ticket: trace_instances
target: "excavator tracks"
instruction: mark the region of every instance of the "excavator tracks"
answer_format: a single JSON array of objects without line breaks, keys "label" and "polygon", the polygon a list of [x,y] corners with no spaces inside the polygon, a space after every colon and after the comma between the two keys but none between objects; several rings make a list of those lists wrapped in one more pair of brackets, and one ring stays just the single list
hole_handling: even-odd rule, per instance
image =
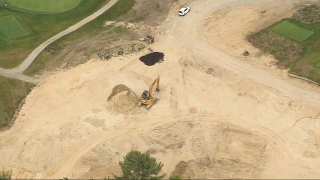
[{"label": "excavator tracks", "polygon": [[153,105],[157,103],[158,99],[157,98],[155,99],[154,100],[152,103],[153,104],[147,105],[146,109],[149,110]]},{"label": "excavator tracks", "polygon": [[142,103],[141,104],[140,99],[137,105],[139,107],[141,107]]}]

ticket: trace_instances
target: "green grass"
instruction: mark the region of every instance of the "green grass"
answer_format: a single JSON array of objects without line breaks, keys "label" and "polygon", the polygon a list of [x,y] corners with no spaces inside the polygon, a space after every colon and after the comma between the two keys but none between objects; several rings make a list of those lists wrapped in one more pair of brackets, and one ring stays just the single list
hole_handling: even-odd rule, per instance
[{"label": "green grass", "polygon": [[28,33],[15,17],[12,15],[9,15],[5,16],[0,16],[0,33],[7,37],[8,38],[14,38],[28,35]]},{"label": "green grass", "polygon": [[35,14],[25,13],[5,8],[4,6],[0,7],[0,16],[13,15],[24,27],[29,34],[29,35],[12,39],[8,39],[5,35],[0,34],[0,67],[7,68],[13,68],[21,64],[22,61],[39,45],[51,37],[66,29],[72,25],[78,22],[86,17],[90,15],[110,1],[111,0],[83,0],[77,7],[72,10],[63,13],[57,14]]},{"label": "green grass", "polygon": [[[320,23],[308,24],[304,24],[295,20],[291,19],[285,19],[281,21],[276,23],[261,31],[251,35],[248,37],[249,41],[253,43],[253,45],[259,48],[263,51],[272,54],[279,60],[279,64],[286,66],[289,70],[289,72],[309,79],[314,81],[320,83],[320,70],[319,66],[320,58]],[[278,30],[278,33],[273,33],[275,28]],[[311,18],[310,14],[308,14],[308,18]],[[282,24],[280,28],[278,24]],[[312,21],[312,18],[307,20]],[[301,17],[302,19],[305,17]]]},{"label": "green grass", "polygon": [[148,12],[145,12],[139,16],[136,17],[129,21],[132,23],[136,23],[140,22],[145,21],[147,17],[149,14]]},{"label": "green grass", "polygon": [[115,28],[115,32],[118,33],[123,33],[127,31],[126,27],[118,26]]},{"label": "green grass", "polygon": [[320,68],[320,60],[319,62],[315,64],[315,66]]},{"label": "green grass", "polygon": [[29,11],[39,12],[48,13],[59,13],[63,12],[68,11],[75,8],[76,7],[80,4],[81,0],[7,0],[8,4],[8,8],[12,8],[10,7],[13,6],[17,7],[21,9],[25,9]]},{"label": "green grass", "polygon": [[[54,57],[57,56],[59,51],[60,51],[70,43],[75,41],[81,38],[88,38],[98,34],[106,30],[111,27],[103,27],[106,21],[110,21],[117,20],[130,11],[135,3],[135,0],[120,0],[113,6],[110,9],[94,20],[85,25],[79,29],[65,36],[49,45],[35,60],[24,73],[29,76],[32,76],[40,74],[47,69],[52,69],[52,67],[58,68],[60,62],[56,61]],[[120,33],[126,31],[121,27],[113,29],[120,34]],[[54,49],[52,50],[58,49],[57,53],[50,54],[48,51],[50,49]]]},{"label": "green grass", "polygon": [[6,171],[2,170],[0,173],[0,180],[11,180],[11,176],[12,172],[8,171]]},{"label": "green grass", "polygon": [[32,89],[34,85],[18,80],[6,78],[0,76],[0,95],[1,93],[0,100],[0,129],[8,126],[12,122],[15,112],[19,107],[23,100],[28,94]]},{"label": "green grass", "polygon": [[309,38],[310,37],[314,34],[314,32],[298,26],[285,20],[283,21],[271,29],[274,31],[279,34],[297,41],[302,42]]}]

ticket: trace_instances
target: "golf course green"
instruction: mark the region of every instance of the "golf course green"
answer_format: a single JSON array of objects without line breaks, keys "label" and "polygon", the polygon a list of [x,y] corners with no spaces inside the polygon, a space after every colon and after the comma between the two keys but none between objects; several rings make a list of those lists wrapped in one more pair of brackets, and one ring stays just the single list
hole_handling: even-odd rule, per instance
[{"label": "golf course green", "polygon": [[[109,2],[111,0],[0,0],[0,58],[0,67],[8,69],[18,66],[35,48],[48,39],[92,14]],[[34,5],[29,9],[23,9],[30,5]],[[8,2],[8,7],[5,6],[5,2]],[[60,13],[58,11],[66,11]],[[11,4],[15,2],[15,5]]]},{"label": "golf course green", "polygon": [[314,34],[314,32],[304,28],[298,26],[285,20],[283,20],[283,21],[274,27],[272,29],[277,33],[288,38],[290,38],[297,41],[302,42],[304,41],[310,37]]},{"label": "golf course green", "polygon": [[28,35],[28,33],[20,23],[15,17],[16,16],[10,15],[6,15],[8,16],[0,16],[0,33],[4,35],[5,37],[10,38],[14,38],[23,36]]},{"label": "golf course green", "polygon": [[[78,6],[82,0],[7,0],[8,8],[17,9],[23,11],[23,9],[29,11],[33,12],[46,13],[59,13],[71,10]],[[13,8],[9,6],[14,6]]]}]

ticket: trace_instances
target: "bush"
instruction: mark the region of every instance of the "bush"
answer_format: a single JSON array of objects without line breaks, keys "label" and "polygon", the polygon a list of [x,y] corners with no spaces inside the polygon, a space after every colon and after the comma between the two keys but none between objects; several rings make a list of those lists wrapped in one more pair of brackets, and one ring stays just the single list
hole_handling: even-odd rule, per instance
[{"label": "bush", "polygon": [[139,152],[140,151],[130,151],[124,158],[124,160],[119,162],[119,164],[121,167],[122,172],[122,176],[119,177],[115,175],[114,176],[115,179],[154,179],[154,180],[163,178],[166,174],[159,175],[163,166],[163,165],[160,161],[160,163],[156,162],[156,159],[152,157],[148,154]]},{"label": "bush", "polygon": [[11,172],[6,171],[2,171],[0,174],[0,180],[11,180]]}]

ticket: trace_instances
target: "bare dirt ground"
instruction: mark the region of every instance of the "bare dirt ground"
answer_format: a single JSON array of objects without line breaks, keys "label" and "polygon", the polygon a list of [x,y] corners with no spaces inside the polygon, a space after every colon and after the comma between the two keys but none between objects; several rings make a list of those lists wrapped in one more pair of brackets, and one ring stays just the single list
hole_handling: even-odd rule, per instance
[{"label": "bare dirt ground", "polygon": [[[287,71],[288,70],[282,70],[277,68],[276,61],[272,55],[266,54],[255,48],[246,40],[246,36],[251,33],[259,31],[284,18],[288,18],[292,16],[295,11],[317,1],[296,1],[296,3],[287,3],[290,1],[268,1],[258,3],[253,3],[249,5],[239,5],[233,6],[216,11],[212,14],[210,19],[203,30],[203,34],[209,39],[212,46],[232,55],[238,59],[275,73],[288,81],[297,82],[296,85],[304,87],[308,87],[315,90],[319,90],[319,86],[295,79],[289,77]],[[251,54],[248,56],[244,56],[243,53],[247,51]]]},{"label": "bare dirt ground", "polygon": [[[131,11],[117,18],[118,22],[107,21],[104,26],[97,30],[97,31],[90,34],[84,34],[76,39],[66,40],[50,46],[43,51],[35,62],[25,73],[30,76],[41,75],[54,71],[57,69],[68,69],[84,63],[91,59],[105,59],[102,57],[116,55],[119,50],[123,51],[125,53],[130,53],[132,46],[143,46],[144,44],[137,40],[143,37],[147,34],[153,33],[156,29],[164,20],[170,9],[170,7],[173,2],[172,0],[159,0],[153,1],[137,0]],[[122,32],[117,32],[116,27],[122,27]]]},{"label": "bare dirt ground", "polygon": [[[223,2],[216,0],[190,1],[191,13],[184,17],[177,17],[176,10],[188,1],[179,1],[172,5],[172,10],[165,21],[156,32],[156,42],[150,46],[153,50],[165,53],[164,62],[153,66],[145,66],[138,58],[150,52],[144,50],[135,54],[113,58],[108,61],[93,60],[74,68],[45,77],[40,85],[31,92],[22,108],[14,126],[9,130],[0,133],[0,152],[2,159],[0,166],[12,170],[14,178],[60,178],[64,176],[70,178],[102,178],[121,173],[117,162],[129,151],[134,149],[149,153],[165,164],[163,170],[168,176],[177,174],[186,178],[319,178],[320,138],[319,130],[320,110],[318,87],[310,86],[303,89],[300,81],[290,82],[271,73],[265,78],[264,67],[253,63],[258,70],[254,70],[250,67],[238,62],[247,71],[224,65],[245,49],[234,48],[231,52],[222,51],[229,47],[233,38],[254,54],[249,45],[232,31],[222,26],[214,31],[209,27],[220,21],[234,18],[243,31],[250,28],[253,24],[243,25],[248,18],[254,16],[255,12],[250,15],[245,12],[253,6],[265,9],[266,13],[274,10],[274,4],[296,6],[288,1],[244,1],[228,0]],[[160,92],[153,95],[161,100],[148,111],[143,107],[137,108],[136,104],[141,93],[148,88],[158,75],[160,75]],[[230,13],[213,22],[214,13],[220,13],[225,11]],[[215,35],[220,29],[225,41]],[[250,72],[257,72],[256,76],[260,81],[251,76]],[[235,12],[243,13],[234,13],[228,8],[235,8]],[[211,21],[204,20],[211,15]]]}]

